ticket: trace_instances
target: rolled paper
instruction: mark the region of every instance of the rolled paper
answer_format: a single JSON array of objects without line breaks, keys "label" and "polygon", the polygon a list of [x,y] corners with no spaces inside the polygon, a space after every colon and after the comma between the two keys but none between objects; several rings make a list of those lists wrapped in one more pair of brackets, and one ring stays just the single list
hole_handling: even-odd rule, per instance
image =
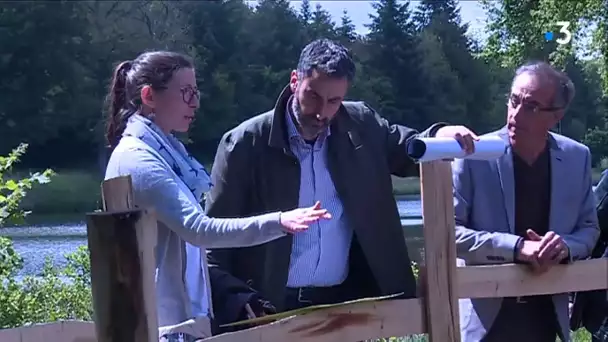
[{"label": "rolled paper", "polygon": [[497,136],[485,136],[474,142],[475,152],[469,155],[464,151],[456,139],[452,138],[417,138],[412,140],[408,145],[408,155],[413,159],[420,162],[427,162],[436,160],[455,159],[492,160],[500,157],[505,154],[508,146],[506,142],[501,138]]}]

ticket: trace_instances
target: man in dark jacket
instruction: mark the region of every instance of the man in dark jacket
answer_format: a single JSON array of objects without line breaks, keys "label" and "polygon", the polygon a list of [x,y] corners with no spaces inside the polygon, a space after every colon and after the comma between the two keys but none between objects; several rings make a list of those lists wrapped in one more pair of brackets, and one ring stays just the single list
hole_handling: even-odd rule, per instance
[{"label": "man in dark jacket", "polygon": [[[592,342],[608,342],[608,294],[606,290],[596,290],[590,291],[575,293],[570,324],[573,331],[583,327],[589,331],[592,335]],[[594,191],[600,231],[600,237],[592,253],[591,258],[608,258],[608,170],[605,170],[602,175]]]},{"label": "man in dark jacket", "polygon": [[332,219],[312,226],[308,231],[298,236],[288,236],[260,246],[211,251],[211,263],[216,262],[223,269],[247,282],[281,311],[319,304],[335,303],[358,298],[402,293],[404,297],[415,297],[416,285],[406,247],[399,215],[392,191],[391,174],[403,177],[416,176],[418,167],[407,155],[408,142],[415,137],[439,136],[456,138],[467,153],[472,152],[475,135],[466,127],[435,124],[422,133],[403,126],[390,124],[365,103],[343,101],[355,72],[355,66],[347,49],[333,41],[322,39],[310,43],[302,51],[297,69],[292,72],[289,85],[280,94],[274,109],[250,119],[225,134],[219,145],[212,171],[212,179],[215,185],[206,202],[208,215],[212,217],[241,217],[321,202],[332,213]]}]

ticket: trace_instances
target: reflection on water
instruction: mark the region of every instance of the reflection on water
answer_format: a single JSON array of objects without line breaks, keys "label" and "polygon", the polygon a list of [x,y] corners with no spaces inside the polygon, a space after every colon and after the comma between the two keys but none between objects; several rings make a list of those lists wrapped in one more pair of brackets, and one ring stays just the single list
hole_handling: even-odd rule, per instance
[{"label": "reflection on water", "polygon": [[[67,224],[50,224],[36,223],[32,225],[21,227],[13,227],[0,229],[0,235],[11,237],[16,250],[24,259],[24,267],[19,274],[19,276],[39,274],[42,270],[47,257],[57,266],[65,266],[66,262],[65,255],[76,251],[79,246],[86,245],[86,227],[84,222]],[[398,206],[404,228],[404,234],[409,247],[410,257],[417,262],[420,258],[420,252],[423,245],[421,226],[422,222],[421,215],[420,200],[398,200]]]}]

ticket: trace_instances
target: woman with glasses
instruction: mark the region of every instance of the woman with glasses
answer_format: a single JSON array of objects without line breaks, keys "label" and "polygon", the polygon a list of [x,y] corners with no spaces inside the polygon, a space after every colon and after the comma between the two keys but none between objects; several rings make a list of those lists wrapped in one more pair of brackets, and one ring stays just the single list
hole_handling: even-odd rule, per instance
[{"label": "woman with glasses", "polygon": [[[199,97],[193,63],[185,56],[173,52],[157,51],[140,54],[135,60],[120,63],[115,70],[109,93],[107,139],[113,150],[105,174],[106,179],[127,175],[132,177],[135,204],[140,207],[154,208],[158,222],[158,234],[156,251],[156,282],[159,334],[161,338],[171,336],[170,332],[186,333],[197,338],[210,337],[211,298],[205,254],[205,248],[225,248],[256,245],[307,229],[309,224],[320,219],[329,219],[331,215],[318,204],[312,207],[245,218],[223,219],[206,217],[201,205],[204,195],[212,186],[206,169],[190,155],[182,144],[173,136],[173,132],[186,132],[195,118],[195,112],[199,106]],[[250,170],[242,170],[244,178]]]}]

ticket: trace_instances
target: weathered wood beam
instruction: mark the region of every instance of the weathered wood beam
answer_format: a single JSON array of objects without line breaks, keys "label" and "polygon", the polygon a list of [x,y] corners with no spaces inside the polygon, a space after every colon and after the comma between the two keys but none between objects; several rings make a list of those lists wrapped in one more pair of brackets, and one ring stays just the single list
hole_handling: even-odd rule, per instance
[{"label": "weathered wood beam", "polygon": [[457,285],[456,274],[456,254],[453,199],[452,194],[452,170],[450,161],[435,161],[420,164],[421,200],[422,204],[425,266],[422,280],[426,312],[426,325],[430,342],[460,342],[458,297],[455,289]]},{"label": "weathered wood beam", "polygon": [[122,176],[103,181],[101,186],[102,206],[104,211],[120,211],[133,209],[135,208],[133,195],[132,180],[130,176]]},{"label": "weathered wood beam", "polygon": [[[245,330],[216,336],[205,340],[210,342],[273,341],[308,342],[358,341],[366,339],[426,333],[423,299],[409,299],[407,300],[392,300],[373,303],[359,303],[332,309],[318,311],[305,315],[292,317],[281,321]],[[570,265],[558,265],[541,275],[533,274],[525,266],[512,264],[498,265],[457,267],[459,298],[480,298],[559,293],[604,289],[608,289],[608,259],[595,259],[576,262]],[[84,322],[59,322],[40,325],[0,330],[0,341],[13,342],[41,342],[40,336],[44,336],[46,342],[96,342],[92,323]]]},{"label": "weathered wood beam", "polygon": [[[358,303],[346,306],[313,312],[305,315],[288,318],[274,323],[213,337],[205,340],[211,342],[269,341],[314,342],[325,342],[336,341],[353,342],[367,339],[418,334],[427,332],[424,322],[425,312],[422,298],[414,299]],[[479,298],[534,295],[573,292],[601,289],[608,289],[608,259],[595,259],[591,260],[578,261],[570,265],[558,265],[543,274],[533,274],[526,266],[513,264],[486,266],[457,267],[457,292],[459,298]]]},{"label": "weathered wood beam", "polygon": [[98,212],[87,215],[87,234],[91,266],[91,278],[93,298],[94,314],[98,342],[116,342],[123,341],[146,342],[158,341],[156,306],[154,283],[154,256],[153,251],[155,232],[149,229],[155,227],[155,218],[143,209],[118,212]]},{"label": "weathered wood beam", "polygon": [[94,310],[94,317],[98,342],[109,342],[128,341],[147,342],[158,341],[155,282],[155,261],[154,248],[156,244],[156,220],[151,211],[144,209],[134,209],[133,192],[130,175],[107,180],[102,183],[102,199],[104,212],[98,212],[87,215],[87,235],[91,264],[91,276]]},{"label": "weathered wood beam", "polygon": [[63,321],[15,328],[0,330],[0,341],[5,342],[93,342],[98,342],[95,333],[95,326],[93,322],[73,321]]},{"label": "weathered wood beam", "polygon": [[575,292],[602,289],[608,289],[608,259],[580,260],[570,265],[556,265],[543,274],[534,274],[528,266],[512,264],[458,267],[458,298],[487,298],[521,296]]}]

